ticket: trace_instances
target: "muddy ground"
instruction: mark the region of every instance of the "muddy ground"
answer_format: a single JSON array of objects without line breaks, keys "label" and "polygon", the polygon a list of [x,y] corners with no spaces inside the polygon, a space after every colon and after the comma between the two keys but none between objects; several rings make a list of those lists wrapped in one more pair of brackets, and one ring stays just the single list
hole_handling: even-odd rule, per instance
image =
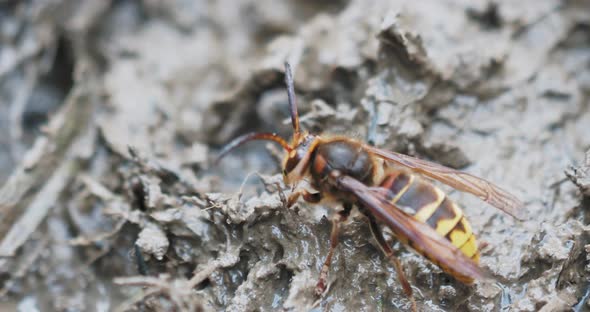
[{"label": "muddy ground", "polygon": [[527,221],[518,222],[469,195],[446,189],[463,208],[484,246],[480,265],[495,279],[466,287],[390,238],[415,291],[419,311],[590,311],[589,256],[590,184],[590,2],[586,1],[394,1],[390,0],[310,1],[156,1],[0,1],[0,185],[0,309],[28,311],[118,311],[135,310],[220,311],[377,311],[408,310],[409,303],[396,279],[395,271],[375,247],[363,218],[355,213],[345,228],[329,275],[330,289],[318,302],[312,292],[328,247],[330,209],[302,203],[286,210],[279,195],[291,191],[282,184],[276,149],[263,143],[246,146],[216,165],[211,162],[222,143],[247,131],[275,131],[284,136],[291,135],[282,64],[287,59],[295,68],[295,80],[303,127],[315,132],[343,134],[364,140],[369,133],[377,146],[436,161],[481,176],[512,191],[525,202]]}]

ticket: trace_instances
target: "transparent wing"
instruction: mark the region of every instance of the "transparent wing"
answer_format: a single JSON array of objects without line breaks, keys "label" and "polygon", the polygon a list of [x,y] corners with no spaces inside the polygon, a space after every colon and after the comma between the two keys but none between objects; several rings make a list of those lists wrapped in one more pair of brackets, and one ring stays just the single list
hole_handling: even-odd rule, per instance
[{"label": "transparent wing", "polygon": [[499,187],[484,179],[431,162],[391,151],[387,151],[370,146],[365,145],[367,151],[379,157],[405,167],[448,185],[460,191],[467,192],[479,197],[484,201],[495,207],[520,220],[525,220],[524,204],[517,198],[513,195]]}]

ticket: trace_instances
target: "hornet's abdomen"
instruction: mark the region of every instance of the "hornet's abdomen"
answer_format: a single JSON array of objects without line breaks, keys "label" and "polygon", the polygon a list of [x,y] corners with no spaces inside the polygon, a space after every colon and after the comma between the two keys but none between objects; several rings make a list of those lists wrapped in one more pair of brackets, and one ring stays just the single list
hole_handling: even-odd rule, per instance
[{"label": "hornet's abdomen", "polygon": [[337,140],[329,142],[323,143],[318,146],[314,156],[311,171],[312,176],[317,185],[321,185],[325,183],[319,183],[326,180],[330,173],[336,170],[340,172],[340,174],[350,176],[361,182],[367,184],[371,184],[373,173],[373,163],[370,155],[358,144],[345,140]]},{"label": "hornet's abdomen", "polygon": [[[437,231],[437,233],[446,238],[466,255],[477,263],[479,262],[479,254],[476,239],[473,233],[470,225],[464,216],[462,210],[453,202],[448,198],[442,190],[415,175],[400,171],[391,173],[384,178],[380,186],[389,190],[389,200],[397,206],[403,209],[417,220],[428,225]],[[410,241],[406,243],[412,245]]]}]

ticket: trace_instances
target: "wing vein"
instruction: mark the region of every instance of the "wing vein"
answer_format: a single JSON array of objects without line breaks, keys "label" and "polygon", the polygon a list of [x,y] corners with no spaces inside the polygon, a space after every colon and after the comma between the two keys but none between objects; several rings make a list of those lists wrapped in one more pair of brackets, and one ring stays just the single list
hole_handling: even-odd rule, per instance
[{"label": "wing vein", "polygon": [[407,168],[448,185],[458,190],[470,193],[478,197],[489,204],[501,210],[519,220],[525,220],[525,215],[524,204],[512,194],[505,190],[484,179],[431,162],[395,152],[382,150],[365,144],[365,148],[374,155]]},{"label": "wing vein", "polygon": [[376,219],[389,227],[395,234],[404,238],[412,242],[413,247],[419,252],[424,254],[432,261],[463,281],[471,281],[475,279],[481,279],[485,277],[479,266],[464,254],[449,241],[445,238],[441,236],[433,229],[427,225],[416,220],[386,199],[386,190],[378,187],[369,187],[353,178],[348,176],[341,176],[338,181],[338,186],[341,190],[349,192],[355,195],[361,205],[367,209]]}]

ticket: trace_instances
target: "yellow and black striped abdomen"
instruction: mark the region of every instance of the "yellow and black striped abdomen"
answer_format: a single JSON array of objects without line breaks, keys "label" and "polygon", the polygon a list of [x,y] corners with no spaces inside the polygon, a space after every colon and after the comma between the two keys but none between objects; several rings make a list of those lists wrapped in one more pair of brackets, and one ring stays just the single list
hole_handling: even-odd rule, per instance
[{"label": "yellow and black striped abdomen", "polygon": [[470,225],[464,216],[462,210],[450,199],[446,195],[443,191],[427,181],[415,175],[402,171],[396,171],[387,175],[380,186],[389,190],[389,200],[419,221],[427,224],[438,232],[437,233],[446,238],[466,255],[477,263],[479,262],[479,254],[477,246],[477,242]]}]

